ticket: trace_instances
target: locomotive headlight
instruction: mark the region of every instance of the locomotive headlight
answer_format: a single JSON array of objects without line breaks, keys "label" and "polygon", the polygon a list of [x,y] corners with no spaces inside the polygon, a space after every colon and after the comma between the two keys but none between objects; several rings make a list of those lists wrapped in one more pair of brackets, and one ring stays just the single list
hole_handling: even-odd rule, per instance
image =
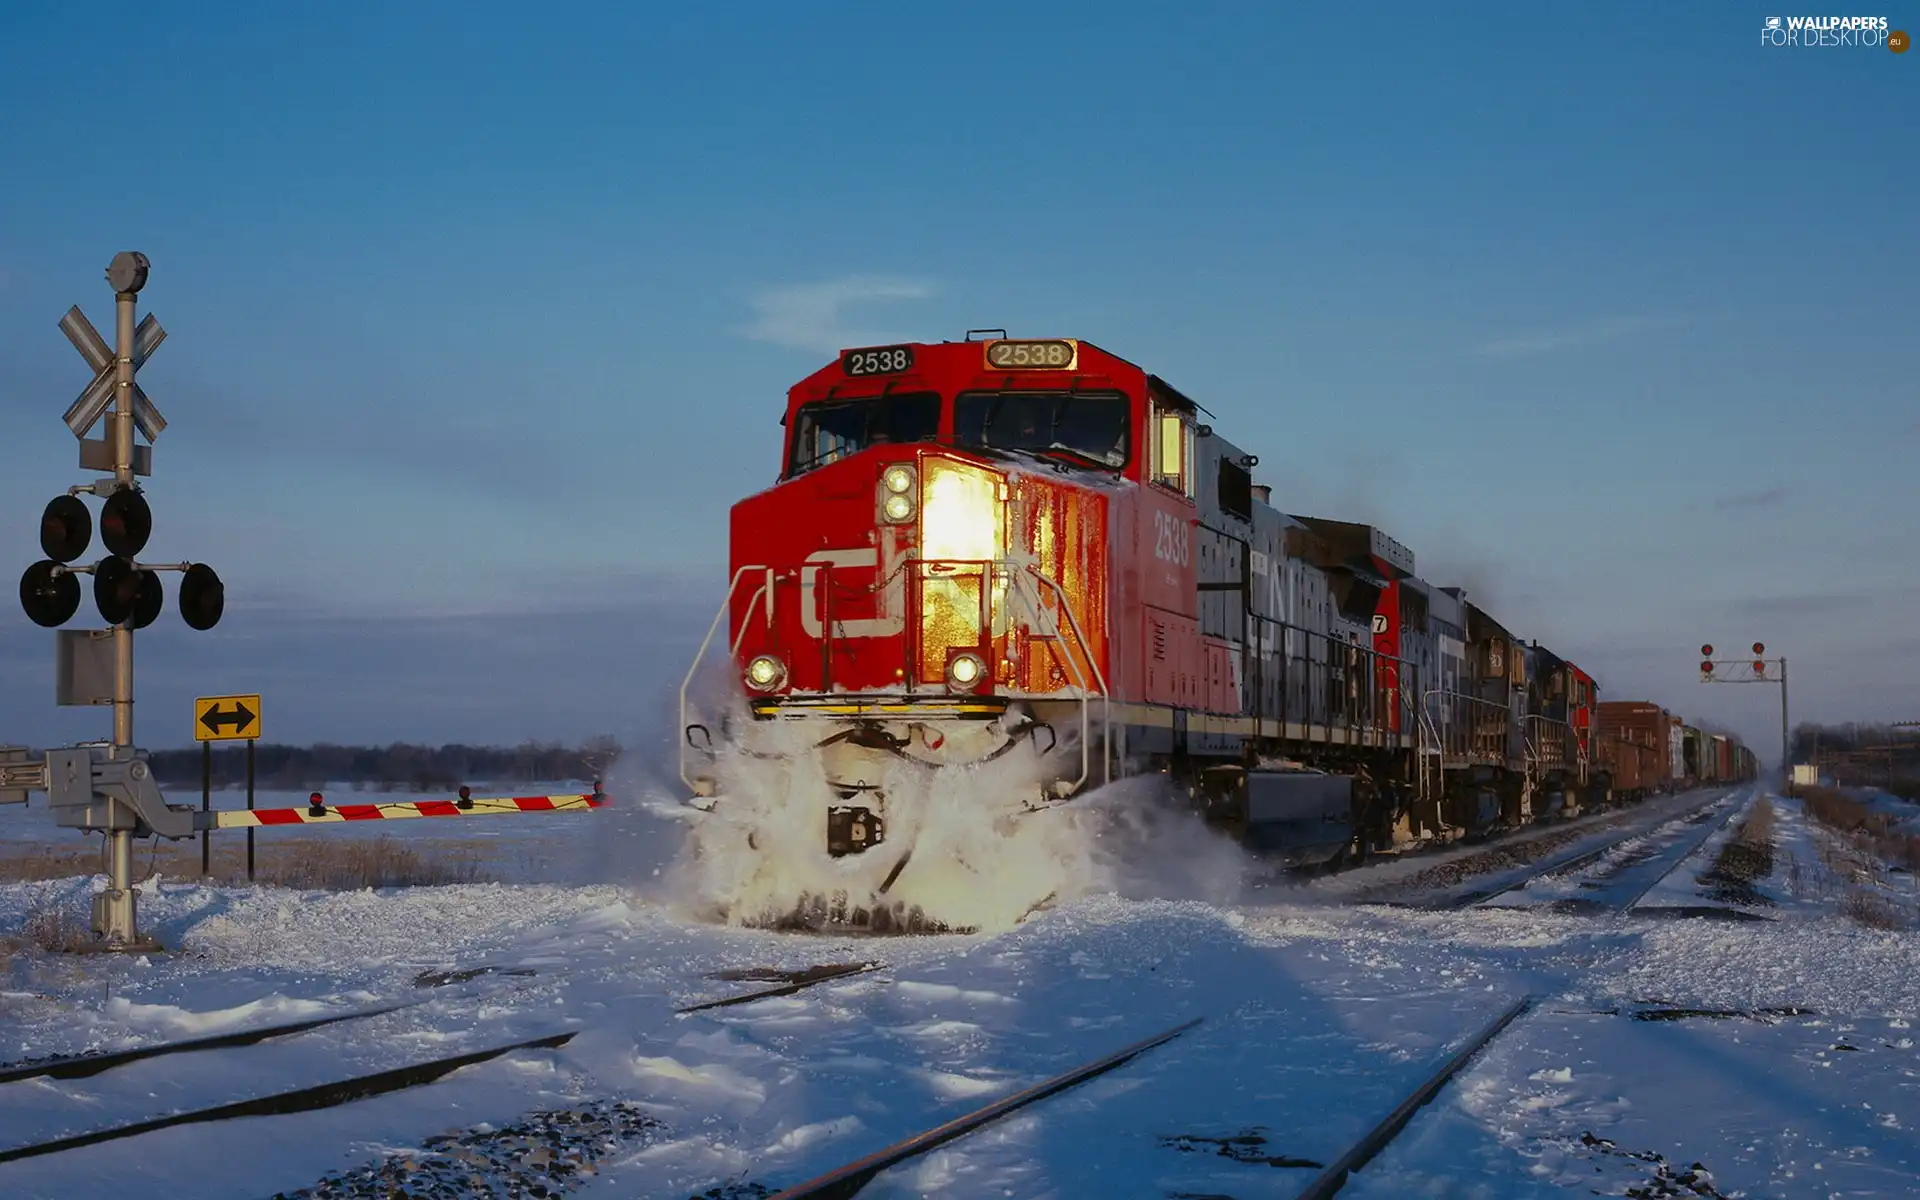
[{"label": "locomotive headlight", "polygon": [[986,672],[985,662],[978,656],[970,653],[963,653],[955,656],[948,665],[947,672],[950,685],[957,689],[970,689],[980,681]]},{"label": "locomotive headlight", "polygon": [[770,690],[778,686],[785,676],[785,668],[778,658],[768,655],[760,655],[751,660],[746,671],[746,679],[750,686],[763,691]]},{"label": "locomotive headlight", "polygon": [[997,478],[967,467],[943,466],[928,473],[921,529],[921,558],[930,561],[977,561],[998,559],[1001,530],[1001,506],[997,496]]},{"label": "locomotive headlight", "polygon": [[913,519],[917,508],[915,492],[918,479],[916,470],[909,464],[896,464],[886,468],[881,477],[879,512],[882,522],[893,524],[903,524]]}]

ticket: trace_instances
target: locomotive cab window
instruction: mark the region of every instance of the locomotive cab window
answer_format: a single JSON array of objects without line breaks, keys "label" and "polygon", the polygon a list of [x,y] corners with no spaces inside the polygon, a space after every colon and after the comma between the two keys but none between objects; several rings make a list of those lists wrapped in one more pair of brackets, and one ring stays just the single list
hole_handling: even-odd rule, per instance
[{"label": "locomotive cab window", "polygon": [[791,477],[879,444],[900,444],[935,440],[938,435],[941,405],[939,395],[929,392],[821,401],[805,404],[799,410],[786,477]]},{"label": "locomotive cab window", "polygon": [[1190,498],[1194,495],[1193,446],[1193,428],[1177,412],[1161,410],[1154,414],[1152,440],[1154,456],[1152,478],[1154,482]]},{"label": "locomotive cab window", "polygon": [[1120,393],[1059,392],[967,392],[956,397],[954,426],[956,443],[965,448],[1027,451],[1106,470],[1120,470],[1129,458],[1128,431],[1129,405]]}]

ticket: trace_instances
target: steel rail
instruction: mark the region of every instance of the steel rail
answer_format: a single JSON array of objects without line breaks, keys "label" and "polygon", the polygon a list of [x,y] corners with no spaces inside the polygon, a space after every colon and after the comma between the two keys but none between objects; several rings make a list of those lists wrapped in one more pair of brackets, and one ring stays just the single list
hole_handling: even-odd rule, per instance
[{"label": "steel rail", "polygon": [[289,1036],[325,1026],[387,1014],[427,1003],[424,999],[369,1009],[241,1030],[237,1031],[119,1051],[99,1052],[0,1066],[0,1084],[35,1078],[73,1079],[89,1077],[133,1062],[179,1053],[250,1045],[273,1038]]},{"label": "steel rail", "polygon": [[1563,859],[1550,859],[1548,863],[1533,870],[1529,870],[1505,883],[1439,899],[1426,906],[1437,910],[1457,910],[1473,907],[1524,887],[1534,881],[1552,875],[1586,866],[1637,837],[1644,836],[1645,831],[1629,831],[1594,848]]},{"label": "steel rail", "polygon": [[699,1003],[676,1009],[676,1015],[682,1015],[718,1008],[739,1005],[762,999],[794,994],[806,988],[829,981],[882,970],[887,965],[879,962],[863,962],[810,968],[775,986],[747,993]]},{"label": "steel rail", "polygon": [[1727,805],[1727,811],[1689,839],[1686,835],[1676,839],[1673,845],[1685,845],[1685,850],[1626,901],[1616,907],[1620,913],[1630,913],[1646,895],[1676,870],[1694,857],[1734,816],[1748,808],[1751,794]]},{"label": "steel rail", "polygon": [[767,1200],[848,1200],[867,1186],[882,1171],[905,1160],[920,1155],[1011,1112],[1116,1068],[1142,1053],[1172,1039],[1201,1023],[1204,1018],[1197,1018],[978,1109],[939,1126],[906,1139],[828,1173],[774,1194]]},{"label": "steel rail", "polygon": [[1477,1033],[1398,1105],[1394,1110],[1298,1194],[1297,1200],[1324,1200],[1335,1195],[1345,1184],[1350,1174],[1366,1165],[1404,1129],[1418,1110],[1426,1104],[1486,1046],[1534,1003],[1534,997],[1527,995],[1517,1001]]},{"label": "steel rail", "polygon": [[[1432,910],[1451,911],[1473,907],[1525,886],[1535,880],[1586,866],[1635,838],[1650,836],[1654,829],[1630,827],[1597,847],[1562,858],[1550,858],[1543,864],[1536,865],[1504,883],[1443,896],[1420,906]],[[1695,807],[1684,810],[1676,816],[1686,817],[1711,808],[1716,801],[1707,800]]]},{"label": "steel rail", "polygon": [[525,1049],[556,1048],[575,1038],[577,1030],[403,1067],[341,1081],[146,1120],[0,1151],[0,1163],[66,1151],[178,1126],[248,1117],[286,1115],[330,1108],[361,1099],[405,1090],[431,1083],[462,1068]]}]

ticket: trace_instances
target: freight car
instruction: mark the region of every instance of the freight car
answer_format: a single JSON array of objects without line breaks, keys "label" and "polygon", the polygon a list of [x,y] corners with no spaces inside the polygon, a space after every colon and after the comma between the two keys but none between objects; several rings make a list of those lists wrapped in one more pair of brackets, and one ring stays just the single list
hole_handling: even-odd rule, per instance
[{"label": "freight car", "polygon": [[[1594,800],[1598,689],[1591,675],[1536,642],[1526,642],[1460,590],[1420,578],[1414,552],[1375,526],[1284,511],[1252,474],[1258,460],[1215,430],[1204,407],[1161,378],[1089,342],[970,334],[965,341],[852,348],[788,390],[779,479],[732,506],[728,591],[682,688],[682,776],[702,811],[718,811],[741,782],[739,764],[774,759],[817,801],[811,821],[858,912],[901,879],[938,782],[987,763],[1024,763],[1031,776],[1010,793],[992,789],[968,800],[1012,823],[1118,779],[1156,774],[1213,823],[1289,862],[1321,862],[1514,827]],[[698,697],[699,671],[723,624],[725,668],[717,694]]]},{"label": "freight car", "polygon": [[1713,782],[1713,772],[1706,738],[1698,728],[1687,724],[1682,730],[1683,746],[1683,779],[1687,788]]},{"label": "freight car", "polygon": [[1606,701],[1598,707],[1598,748],[1595,755],[1596,793],[1613,802],[1633,802],[1654,794],[1684,790],[1701,785],[1747,781],[1757,777],[1757,760],[1734,734],[1707,734],[1659,706],[1647,701]]},{"label": "freight car", "polygon": [[1647,701],[1610,701],[1599,704],[1598,715],[1600,744],[1599,765],[1600,784],[1615,801],[1635,801],[1672,790],[1674,782],[1671,767],[1671,730],[1674,719],[1666,709]]}]

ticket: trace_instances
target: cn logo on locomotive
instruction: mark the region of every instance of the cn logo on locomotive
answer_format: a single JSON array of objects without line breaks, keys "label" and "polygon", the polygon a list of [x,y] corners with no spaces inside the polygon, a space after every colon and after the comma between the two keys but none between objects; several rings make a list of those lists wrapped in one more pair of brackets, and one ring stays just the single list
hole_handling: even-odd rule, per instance
[{"label": "cn logo on locomotive", "polygon": [[[801,603],[799,607],[803,630],[811,637],[822,638],[825,634],[818,580],[822,565],[838,568],[864,567],[878,569],[880,552],[874,547],[820,550],[810,555],[800,570]],[[902,634],[905,626],[905,579],[902,573],[894,572],[878,595],[879,617],[834,620],[834,636],[845,638],[882,638]]]}]

